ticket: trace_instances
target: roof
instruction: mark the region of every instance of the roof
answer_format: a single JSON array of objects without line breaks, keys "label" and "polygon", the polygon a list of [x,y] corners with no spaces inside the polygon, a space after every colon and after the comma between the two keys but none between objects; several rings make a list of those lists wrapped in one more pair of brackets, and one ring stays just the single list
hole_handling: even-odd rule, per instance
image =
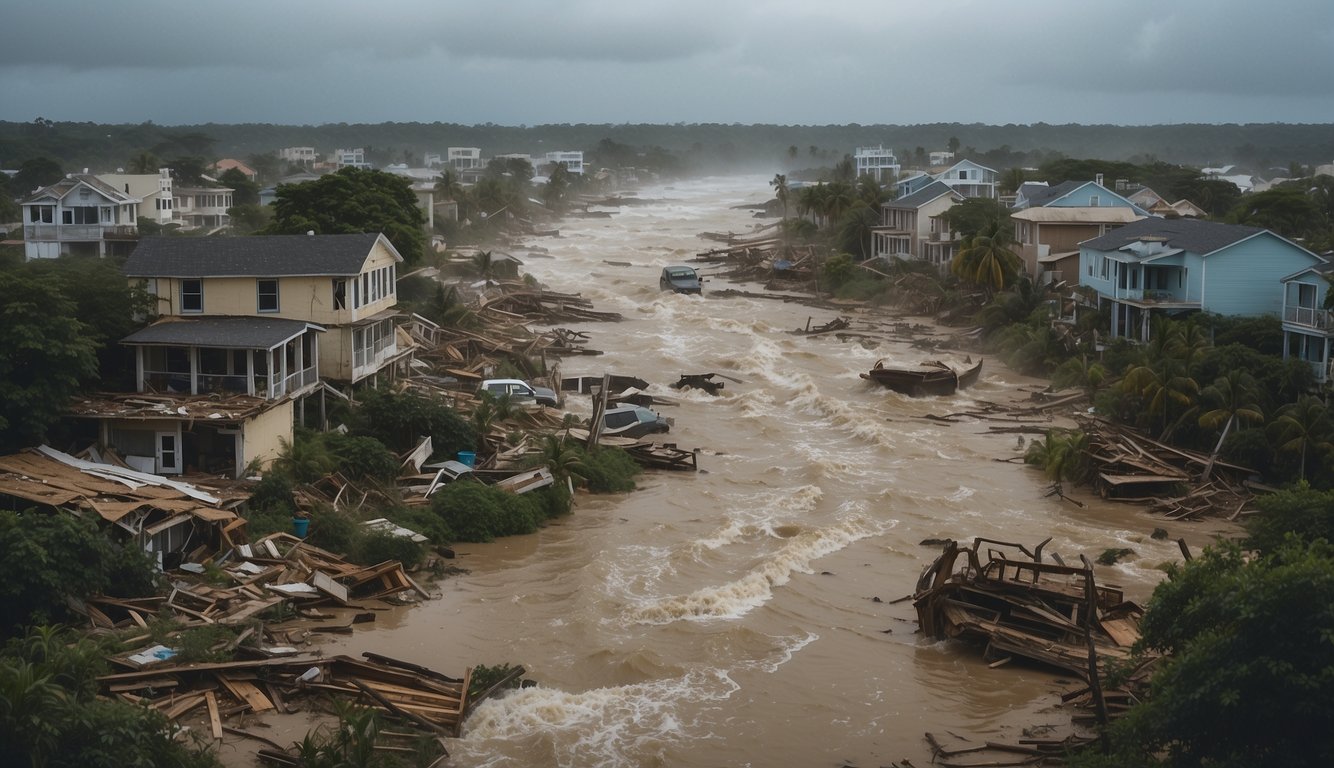
[{"label": "roof", "polygon": [[386,237],[376,233],[359,234],[181,238],[177,237],[144,237],[124,265],[125,275],[132,277],[169,277],[192,278],[216,277],[349,276],[358,274],[376,242],[381,239],[397,261],[403,260]]},{"label": "roof", "polygon": [[1128,223],[1145,217],[1131,208],[1122,206],[1097,206],[1093,207],[1079,206],[1068,207],[1045,207],[1027,208],[1011,214],[1011,218],[1024,221],[1042,223]]},{"label": "roof", "polygon": [[203,420],[216,424],[241,423],[280,405],[282,401],[268,400],[259,396],[240,394],[221,395],[217,394],[195,395],[171,393],[96,393],[76,395],[70,402],[67,409],[70,416],[101,419],[170,420],[192,421]]},{"label": "roof", "polygon": [[1056,199],[1075,190],[1089,182],[1068,180],[1053,186],[1027,188],[1024,190],[1026,203],[1030,207],[1042,207],[1048,202]]},{"label": "roof", "polygon": [[28,204],[47,197],[54,197],[62,200],[75,189],[82,185],[86,185],[103,196],[119,204],[141,202],[140,198],[133,197],[121,191],[90,174],[72,174],[46,187],[41,188],[28,197],[24,199],[23,204]]},{"label": "roof", "polygon": [[886,207],[907,209],[914,209],[919,208],[935,200],[944,195],[953,194],[957,197],[961,197],[953,188],[941,181],[934,181],[917,191],[907,196],[890,201],[884,204]]},{"label": "roof", "polygon": [[1107,234],[1081,243],[1082,247],[1100,251],[1116,251],[1132,243],[1146,239],[1162,239],[1169,247],[1183,249],[1203,256],[1267,231],[1261,228],[1202,221],[1188,218],[1164,219],[1151,217],[1130,223]]},{"label": "roof", "polygon": [[170,318],[159,321],[120,340],[123,345],[165,345],[249,349],[272,349],[302,334],[308,329],[323,331],[322,327],[304,321],[270,317],[205,316],[196,318]]}]

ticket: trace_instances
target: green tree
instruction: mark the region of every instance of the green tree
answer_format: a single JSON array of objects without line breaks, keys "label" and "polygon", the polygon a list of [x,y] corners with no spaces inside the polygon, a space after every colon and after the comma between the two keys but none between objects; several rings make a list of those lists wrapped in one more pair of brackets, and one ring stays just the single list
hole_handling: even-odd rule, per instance
[{"label": "green tree", "polygon": [[174,182],[183,186],[196,186],[204,183],[204,176],[209,168],[207,161],[202,156],[192,155],[177,157],[167,162],[166,166],[170,169]]},{"label": "green tree", "polygon": [[776,198],[782,206],[784,219],[787,219],[788,203],[790,196],[790,189],[789,189],[786,176],[782,174],[776,174],[770,182],[770,186],[774,188]]},{"label": "green tree", "polygon": [[129,172],[133,174],[157,174],[160,168],[163,167],[159,158],[151,152],[145,151],[141,151],[133,156],[128,165]]},{"label": "green tree", "polygon": [[866,260],[872,256],[874,229],[880,222],[880,212],[859,199],[852,209],[844,215],[838,234],[839,247],[846,251],[858,254],[860,260]]},{"label": "green tree", "polygon": [[12,178],[10,184],[15,196],[21,198],[26,197],[36,190],[54,183],[64,177],[64,172],[60,164],[51,158],[43,156],[24,161]]},{"label": "green tree", "polygon": [[1325,404],[1318,398],[1312,395],[1304,395],[1299,400],[1280,409],[1275,419],[1268,427],[1275,445],[1280,451],[1299,454],[1299,477],[1304,480],[1309,466],[1308,456],[1312,454],[1325,455],[1334,447],[1330,440],[1334,427]]},{"label": "green tree", "polygon": [[258,205],[259,201],[259,185],[247,177],[245,173],[237,168],[230,168],[218,176],[218,180],[223,186],[233,189],[233,202],[234,206]]},{"label": "green tree", "polygon": [[951,264],[951,271],[962,279],[979,285],[991,293],[998,292],[1014,281],[1022,267],[1022,261],[1012,249],[1013,243],[1003,223],[998,218],[988,227],[972,237],[961,242],[959,250]]},{"label": "green tree", "polygon": [[1231,223],[1267,228],[1287,238],[1304,238],[1324,232],[1328,225],[1314,199],[1301,188],[1283,186],[1244,196],[1234,207],[1227,217]]},{"label": "green tree", "polygon": [[1334,550],[1324,539],[1307,544],[1290,537],[1282,546],[1250,561],[1236,544],[1219,544],[1183,566],[1169,566],[1168,579],[1157,587],[1144,617],[1140,647],[1167,654],[1152,677],[1149,697],[1114,723],[1110,733],[1115,757],[1104,764],[1193,766],[1314,768],[1334,764],[1334,700],[1327,692],[1334,675],[1334,656],[1329,647],[1334,627]]},{"label": "green tree", "polygon": [[263,232],[267,234],[303,234],[311,230],[318,234],[343,234],[377,232],[384,234],[408,263],[414,263],[421,258],[425,246],[424,219],[409,181],[405,178],[376,170],[345,168],[337,172],[306,183],[280,186],[277,191],[273,222]]},{"label": "green tree", "polygon": [[15,269],[5,276],[6,288],[0,292],[0,326],[6,330],[0,334],[0,451],[7,453],[43,441],[47,430],[61,417],[71,396],[79,390],[81,383],[97,375],[97,345],[90,337],[86,325],[76,318],[76,305],[61,289],[60,281]]},{"label": "green tree", "polygon": [[1232,370],[1203,390],[1201,394],[1211,408],[1199,416],[1200,426],[1210,429],[1221,429],[1218,439],[1203,474],[1204,480],[1208,479],[1215,461],[1233,425],[1237,423],[1263,423],[1264,415],[1258,404],[1258,391],[1254,378],[1242,370]]}]

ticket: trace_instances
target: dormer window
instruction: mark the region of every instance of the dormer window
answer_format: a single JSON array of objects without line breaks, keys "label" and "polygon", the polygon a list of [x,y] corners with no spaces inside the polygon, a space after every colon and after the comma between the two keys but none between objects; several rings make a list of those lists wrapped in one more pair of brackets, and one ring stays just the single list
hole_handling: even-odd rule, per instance
[{"label": "dormer window", "polygon": [[279,312],[279,285],[277,279],[259,279],[257,283],[257,310],[261,313]]}]

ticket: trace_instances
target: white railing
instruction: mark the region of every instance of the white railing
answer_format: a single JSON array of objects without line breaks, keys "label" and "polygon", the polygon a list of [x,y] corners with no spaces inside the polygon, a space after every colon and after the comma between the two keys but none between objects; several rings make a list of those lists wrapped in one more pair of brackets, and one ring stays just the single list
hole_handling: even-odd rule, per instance
[{"label": "white railing", "polygon": [[86,241],[120,237],[128,238],[137,236],[137,227],[128,225],[72,224],[25,224],[24,229],[24,239],[35,241]]},{"label": "white railing", "polygon": [[1321,308],[1294,306],[1284,306],[1284,321],[1312,328],[1323,329],[1331,327],[1330,316],[1330,311]]}]

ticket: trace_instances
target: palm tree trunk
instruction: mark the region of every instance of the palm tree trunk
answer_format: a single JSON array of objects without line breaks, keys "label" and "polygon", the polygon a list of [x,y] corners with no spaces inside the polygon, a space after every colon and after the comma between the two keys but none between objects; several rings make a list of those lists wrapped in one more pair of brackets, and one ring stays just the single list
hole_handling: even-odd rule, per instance
[{"label": "palm tree trunk", "polygon": [[1235,419],[1235,414],[1231,414],[1211,454],[1202,474],[1201,479],[1202,483],[1208,482],[1212,472],[1217,457]]}]

